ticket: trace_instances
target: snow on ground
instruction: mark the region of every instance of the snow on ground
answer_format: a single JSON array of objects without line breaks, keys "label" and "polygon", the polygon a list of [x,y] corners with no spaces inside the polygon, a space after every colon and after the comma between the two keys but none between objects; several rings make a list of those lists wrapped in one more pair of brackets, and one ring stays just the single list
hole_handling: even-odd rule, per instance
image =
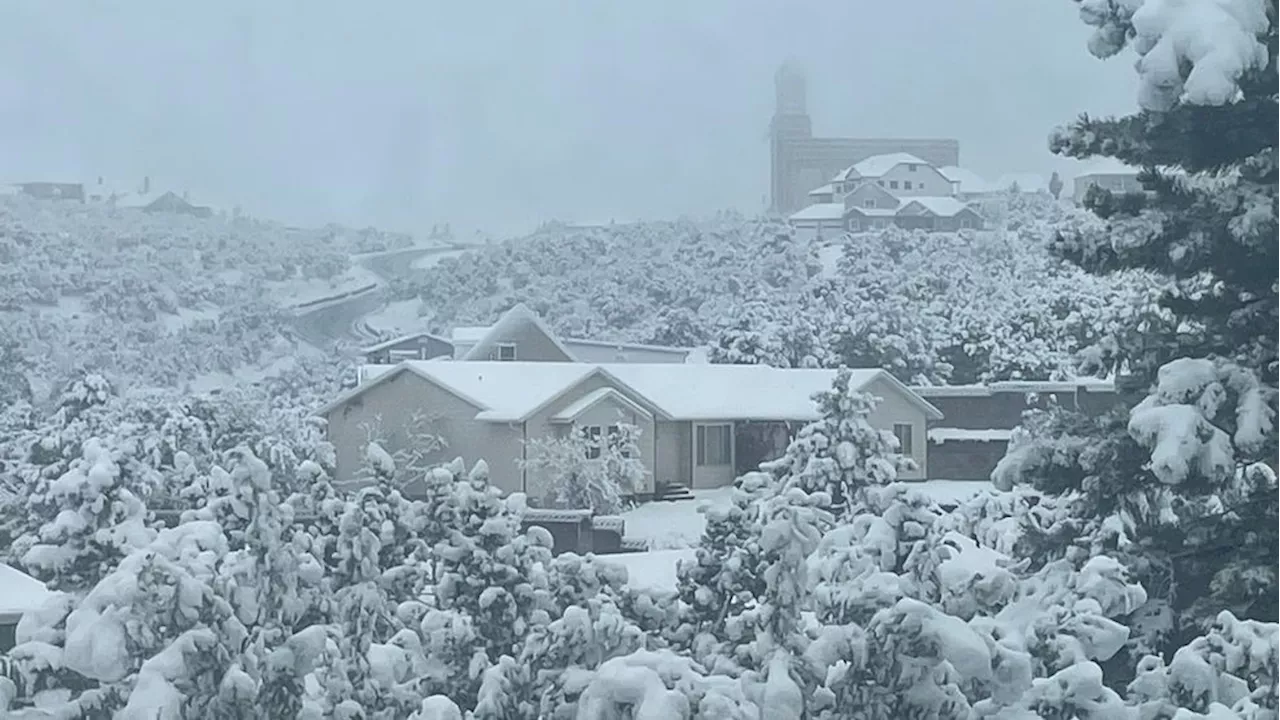
[{"label": "snow on ground", "polygon": [[428,269],[438,264],[441,260],[449,258],[455,258],[470,251],[469,249],[458,249],[458,250],[426,254],[414,261],[411,266],[415,269]]},{"label": "snow on ground", "polygon": [[0,618],[20,615],[40,608],[51,593],[46,588],[45,584],[5,564],[0,563]]},{"label": "snow on ground", "polygon": [[[628,570],[630,587],[659,590],[675,590],[678,562],[682,559],[693,559],[696,546],[705,528],[705,520],[698,508],[711,505],[726,506],[732,501],[732,487],[711,490],[695,490],[695,500],[647,503],[624,514],[624,534],[627,539],[645,540],[650,548],[648,552],[614,554],[602,556],[603,560],[621,565]],[[987,491],[995,491],[989,481],[930,480],[909,485],[923,491],[941,505],[954,505]]]},{"label": "snow on ground", "polygon": [[838,244],[823,245],[819,250],[819,258],[822,269],[823,277],[829,278],[836,277],[838,273],[838,263],[843,253],[843,247]]},{"label": "snow on ground", "polygon": [[366,316],[364,320],[372,329],[394,335],[406,334],[423,329],[423,322],[420,313],[422,306],[421,298],[413,298],[408,300],[391,302],[379,310]]},{"label": "snow on ground", "polygon": [[160,320],[167,330],[175,333],[200,321],[216,321],[219,316],[219,310],[215,307],[210,306],[199,309],[189,308],[179,308],[177,313],[164,313],[160,314]]},{"label": "snow on ground", "polygon": [[622,515],[625,522],[624,531],[626,538],[646,541],[651,551],[692,547],[697,544],[705,528],[705,518],[697,509],[705,505],[728,506],[732,499],[732,487],[694,491],[695,499],[671,502],[649,502]]},{"label": "snow on ground", "polygon": [[628,586],[635,589],[665,591],[675,591],[677,584],[677,571],[679,560],[695,560],[695,551],[690,548],[661,550],[638,553],[626,553],[603,556],[601,560],[619,565],[628,570]]},{"label": "snow on ground", "polygon": [[316,301],[356,290],[378,282],[378,276],[370,270],[361,265],[354,265],[341,274],[330,280],[313,279],[307,280],[296,280],[268,283],[268,294],[281,306],[293,306]]}]

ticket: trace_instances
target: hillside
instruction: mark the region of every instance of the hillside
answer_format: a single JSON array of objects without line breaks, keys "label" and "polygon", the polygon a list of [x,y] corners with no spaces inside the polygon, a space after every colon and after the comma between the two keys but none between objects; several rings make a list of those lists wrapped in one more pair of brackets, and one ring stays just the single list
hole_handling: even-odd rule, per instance
[{"label": "hillside", "polygon": [[11,196],[0,198],[0,349],[13,359],[9,366],[21,365],[30,384],[41,394],[82,370],[92,369],[123,385],[210,388],[234,379],[249,380],[279,374],[298,364],[330,363],[333,359],[298,342],[292,332],[288,306],[371,282],[366,271],[352,265],[352,254],[408,244],[408,238],[331,227],[306,231],[253,220],[201,219]]},{"label": "hillside", "polygon": [[516,302],[526,302],[565,335],[683,345],[710,344],[715,361],[886,367],[904,380],[936,383],[1064,376],[1072,373],[1077,353],[1152,304],[1160,286],[1150,276],[1133,272],[1104,277],[1089,275],[1051,256],[1047,250],[1055,230],[1097,220],[1046,198],[1013,198],[998,210],[1005,226],[1000,231],[927,234],[896,230],[851,236],[826,245],[793,239],[784,223],[722,215],[710,220],[631,224],[589,229],[554,228],[444,261],[393,289],[401,303],[416,303],[428,328],[441,331],[458,324],[487,323]]}]

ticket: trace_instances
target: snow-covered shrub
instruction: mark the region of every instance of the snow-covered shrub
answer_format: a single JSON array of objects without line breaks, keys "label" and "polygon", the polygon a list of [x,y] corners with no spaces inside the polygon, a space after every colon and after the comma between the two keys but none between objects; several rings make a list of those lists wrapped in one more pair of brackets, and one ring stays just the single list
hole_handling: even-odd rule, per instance
[{"label": "snow-covered shrub", "polygon": [[575,430],[561,437],[534,439],[527,442],[525,459],[521,461],[523,468],[547,486],[547,504],[552,507],[592,510],[598,514],[609,515],[621,511],[624,498],[642,490],[648,473],[640,456],[639,443],[640,429],[624,422],[610,426],[607,436],[593,438]]}]

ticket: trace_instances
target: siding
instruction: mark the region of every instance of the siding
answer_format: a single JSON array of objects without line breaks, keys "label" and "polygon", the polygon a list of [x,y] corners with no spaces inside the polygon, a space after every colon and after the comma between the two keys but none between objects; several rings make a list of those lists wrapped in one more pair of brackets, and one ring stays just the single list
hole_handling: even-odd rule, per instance
[{"label": "siding", "polygon": [[[497,359],[497,343],[516,343],[516,359],[520,361],[561,362],[572,361],[573,358],[566,357],[551,339],[532,323],[520,323],[517,327],[499,337],[492,339],[495,344],[493,358],[475,358],[478,360]],[[475,345],[456,345],[455,356],[459,358]]]},{"label": "siding", "polygon": [[[953,191],[952,183],[936,169],[927,165],[918,165],[913,173],[906,164],[901,164],[886,172],[882,177],[873,179],[875,183],[883,182],[883,189],[892,194],[899,197],[926,196],[951,196]],[[905,182],[910,182],[912,186],[909,190],[905,188]],[[898,182],[897,189],[891,187],[891,182]]]},{"label": "siding", "polygon": [[327,415],[327,436],[335,448],[337,459],[335,480],[341,482],[352,481],[363,463],[363,453],[372,427],[380,428],[380,441],[388,452],[394,453],[405,448],[408,442],[405,430],[418,412],[437,418],[433,429],[445,439],[449,446],[440,454],[442,462],[460,456],[469,468],[482,458],[489,465],[491,482],[505,492],[521,490],[521,472],[516,462],[521,456],[523,435],[520,426],[482,422],[473,419],[478,409],[445,390],[410,372],[402,372],[395,377],[363,393]]},{"label": "siding", "polygon": [[910,423],[913,428],[913,453],[910,457],[919,465],[916,470],[902,473],[898,476],[904,480],[922,480],[928,477],[929,462],[926,432],[927,418],[924,411],[911,402],[895,387],[882,379],[877,379],[864,390],[868,393],[881,399],[868,419],[871,424],[880,429],[891,431],[895,423]]}]

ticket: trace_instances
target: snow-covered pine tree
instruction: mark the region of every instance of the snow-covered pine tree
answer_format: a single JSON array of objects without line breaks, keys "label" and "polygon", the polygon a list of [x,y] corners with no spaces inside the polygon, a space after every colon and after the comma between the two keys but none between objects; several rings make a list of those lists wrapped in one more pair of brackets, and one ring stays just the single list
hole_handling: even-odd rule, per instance
[{"label": "snow-covered pine tree", "polygon": [[532,624],[544,624],[550,620],[545,568],[550,562],[551,539],[545,529],[534,527],[521,533],[519,517],[510,511],[499,490],[488,483],[488,467],[482,462],[475,465],[465,480],[455,481],[451,513],[460,521],[434,549],[439,559],[439,577],[434,589],[438,605],[442,610],[457,611],[470,619],[491,662],[504,655],[513,655]]},{"label": "snow-covered pine tree", "polygon": [[1214,608],[1232,607],[1251,618],[1275,621],[1277,584],[1276,400],[1278,311],[1277,258],[1277,29],[1275,2],[1243,0],[1226,3],[1093,3],[1082,16],[1098,29],[1089,49],[1105,58],[1131,41],[1140,55],[1141,113],[1123,118],[1082,118],[1051,137],[1052,150],[1071,157],[1109,156],[1142,169],[1143,193],[1118,196],[1094,188],[1085,202],[1106,222],[1057,235],[1054,251],[1093,273],[1139,268],[1166,277],[1173,283],[1162,300],[1164,319],[1126,327],[1092,358],[1097,372],[1129,372],[1138,383],[1155,385],[1154,396],[1130,413],[1092,421],[1064,414],[1048,420],[1004,462],[1002,483],[1025,478],[1046,491],[1074,496],[1075,514],[1091,525],[1087,535],[1130,553],[1130,563],[1158,601],[1172,606],[1180,621],[1173,636],[1175,647],[1215,616]]},{"label": "snow-covered pine tree", "polygon": [[848,519],[859,501],[859,494],[865,487],[890,484],[896,481],[898,472],[912,467],[911,461],[898,452],[897,441],[891,433],[875,428],[868,419],[877,402],[871,395],[850,389],[850,371],[842,369],[836,376],[831,390],[823,391],[813,396],[822,418],[801,429],[783,457],[761,467],[806,492],[825,492],[832,499],[831,511],[840,519]]},{"label": "snow-covered pine tree", "polygon": [[726,624],[743,614],[766,592],[760,566],[760,551],[755,530],[759,507],[756,501],[767,488],[773,485],[773,478],[764,473],[757,472],[744,475],[736,479],[731,504],[724,507],[706,507],[701,510],[706,518],[704,531],[692,562],[680,561],[677,571],[677,587],[681,612],[680,625],[672,635],[676,645],[692,652],[695,658],[703,658],[720,643],[727,642]]}]

